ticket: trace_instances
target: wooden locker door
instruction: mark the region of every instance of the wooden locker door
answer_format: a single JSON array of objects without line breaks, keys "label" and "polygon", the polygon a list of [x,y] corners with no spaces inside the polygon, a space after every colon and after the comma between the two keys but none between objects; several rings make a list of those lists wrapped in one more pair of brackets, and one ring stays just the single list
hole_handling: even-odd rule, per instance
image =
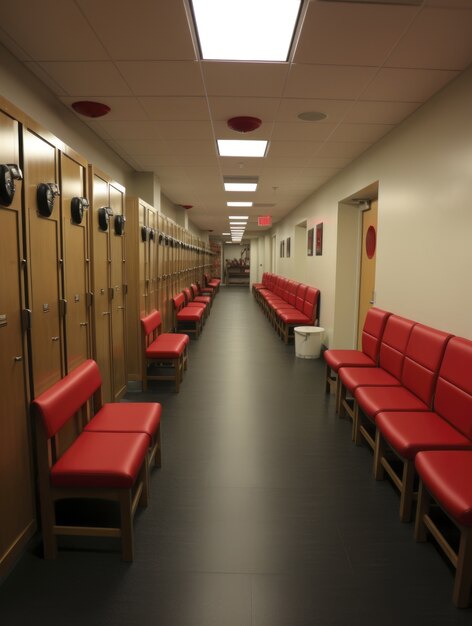
[{"label": "wooden locker door", "polygon": [[[139,268],[138,272],[139,278],[139,313],[141,319],[148,311],[148,291],[149,269],[149,262],[148,245],[149,233],[147,229],[147,210],[145,206],[142,202],[139,202],[138,210],[139,214],[139,233],[129,235],[138,237],[138,246]],[[146,236],[144,240],[143,233],[144,231],[141,229],[146,229]]]},{"label": "wooden locker door", "polygon": [[60,316],[61,283],[60,228],[60,198],[56,197],[51,215],[43,216],[39,215],[37,200],[37,187],[42,183],[57,183],[57,151],[54,145],[30,129],[24,129],[24,155],[27,241],[28,249],[28,270],[31,317],[31,329],[32,373],[35,397],[61,378],[64,373],[63,358],[63,331]]},{"label": "wooden locker door", "polygon": [[148,278],[149,281],[148,286],[148,312],[157,308],[157,270],[156,247],[156,232],[157,228],[156,221],[156,215],[155,211],[149,208],[147,212],[148,218],[148,225],[154,234],[153,239],[150,238],[148,246],[148,271],[149,269]]},{"label": "wooden locker door", "polygon": [[118,186],[110,184],[110,205],[113,210],[113,220],[110,224],[111,275],[112,345],[113,371],[113,398],[116,402],[125,394],[127,385],[126,352],[126,331],[125,256],[125,235],[116,235],[113,223],[117,215],[124,215],[124,190]]},{"label": "wooden locker door", "polygon": [[[0,204],[0,231],[2,235],[0,252],[0,373],[0,484],[0,576],[5,575],[36,528],[29,431],[29,417],[26,387],[27,365],[24,334],[21,322],[21,311],[24,307],[23,297],[22,240],[21,208],[22,182],[17,180],[14,200],[7,206]],[[0,164],[19,164],[18,123],[0,111]]]},{"label": "wooden locker door", "polygon": [[157,250],[157,307],[161,314],[163,322],[163,327],[165,330],[164,313],[165,315],[164,306],[164,251],[163,228],[163,221],[161,215],[157,215],[158,235],[156,240]]},{"label": "wooden locker door", "polygon": [[90,310],[88,294],[90,290],[89,281],[89,234],[88,230],[89,216],[89,210],[83,210],[82,222],[78,225],[71,217],[71,204],[72,198],[85,198],[87,194],[87,167],[85,163],[67,154],[61,153],[60,158],[63,253],[64,285],[64,297],[66,304],[65,326],[66,330],[66,361],[67,371],[71,371],[87,359],[91,355],[90,326]]},{"label": "wooden locker door", "polygon": [[109,231],[103,231],[99,229],[98,212],[99,208],[109,206],[109,195],[108,182],[95,171],[91,177],[92,183],[92,189],[90,195],[92,199],[90,231],[91,231],[93,268],[92,274],[93,284],[93,353],[99,367],[102,379],[102,392],[104,401],[109,403],[112,399],[111,350],[111,321],[110,280],[109,274],[110,270]]}]

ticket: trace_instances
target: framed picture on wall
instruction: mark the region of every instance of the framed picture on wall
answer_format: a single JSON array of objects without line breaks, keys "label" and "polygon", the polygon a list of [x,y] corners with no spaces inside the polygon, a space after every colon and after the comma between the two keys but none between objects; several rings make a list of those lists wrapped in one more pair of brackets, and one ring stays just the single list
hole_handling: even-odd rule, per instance
[{"label": "framed picture on wall", "polygon": [[316,255],[318,256],[322,255],[323,235],[323,223],[321,223],[316,225]]},{"label": "framed picture on wall", "polygon": [[282,258],[284,257],[285,247],[285,242],[283,239],[280,243],[280,257]]},{"label": "framed picture on wall", "polygon": [[291,249],[291,239],[289,236],[286,241],[286,257],[288,258],[290,257]]},{"label": "framed picture on wall", "polygon": [[307,231],[307,255],[309,256],[313,256],[314,235],[314,228],[312,228]]}]

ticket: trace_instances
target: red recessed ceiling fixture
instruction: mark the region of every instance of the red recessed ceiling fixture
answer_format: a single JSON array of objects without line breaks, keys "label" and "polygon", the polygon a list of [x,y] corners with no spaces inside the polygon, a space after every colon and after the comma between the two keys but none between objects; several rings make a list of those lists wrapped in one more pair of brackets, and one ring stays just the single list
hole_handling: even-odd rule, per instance
[{"label": "red recessed ceiling fixture", "polygon": [[231,118],[227,122],[228,126],[233,130],[238,132],[243,133],[251,132],[259,128],[262,122],[259,118],[247,116],[240,116]]},{"label": "red recessed ceiling fixture", "polygon": [[192,206],[194,205],[185,204],[187,205],[179,205],[181,206],[185,209],[188,210],[194,207]]},{"label": "red recessed ceiling fixture", "polygon": [[74,110],[78,113],[84,116],[94,118],[102,117],[111,111],[110,107],[103,103],[91,101],[76,101],[71,105]]}]

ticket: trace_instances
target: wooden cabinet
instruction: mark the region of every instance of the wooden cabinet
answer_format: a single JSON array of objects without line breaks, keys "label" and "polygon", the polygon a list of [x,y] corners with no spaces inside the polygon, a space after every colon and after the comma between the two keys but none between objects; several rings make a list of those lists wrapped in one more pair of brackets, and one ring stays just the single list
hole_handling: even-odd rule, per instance
[{"label": "wooden cabinet", "polygon": [[[0,204],[0,230],[2,237],[0,252],[0,372],[0,481],[0,578],[6,573],[36,529],[29,418],[28,413],[28,360],[26,336],[22,324],[22,311],[25,307],[23,231],[22,226],[22,181],[15,181],[16,189],[12,203]],[[20,164],[19,145],[19,123],[0,109],[0,164]]]},{"label": "wooden cabinet", "polygon": [[126,202],[127,225],[126,248],[128,287],[127,327],[128,349],[128,384],[131,389],[140,390],[142,377],[142,343],[140,319],[154,308],[159,309],[157,256],[158,238],[157,228],[158,218],[158,211],[139,198],[127,197]]},{"label": "wooden cabinet", "polygon": [[93,355],[99,366],[103,381],[102,391],[105,402],[120,400],[126,390],[126,264],[124,234],[116,234],[116,218],[124,215],[124,188],[116,183],[100,171],[90,167],[89,173],[90,223],[92,262],[92,288],[93,296],[92,317],[93,321],[92,348]]}]

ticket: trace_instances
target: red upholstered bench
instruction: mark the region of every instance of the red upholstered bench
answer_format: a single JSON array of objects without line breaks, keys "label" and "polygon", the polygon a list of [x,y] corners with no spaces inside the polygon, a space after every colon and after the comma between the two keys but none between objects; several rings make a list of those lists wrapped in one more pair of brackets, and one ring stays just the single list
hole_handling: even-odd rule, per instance
[{"label": "red upholstered bench", "polygon": [[190,307],[185,306],[185,301],[184,294],[182,293],[172,298],[174,307],[174,330],[176,331],[180,329],[184,332],[194,334],[196,339],[199,337],[202,328],[204,311],[200,308]]},{"label": "red upholstered bench", "polygon": [[192,301],[197,302],[203,303],[207,305],[209,310],[211,309],[212,303],[212,295],[205,295],[201,294],[199,289],[196,283],[192,283],[190,286],[192,298]]},{"label": "red upholstered bench", "polygon": [[[57,556],[57,536],[63,535],[120,537],[122,542],[122,558],[130,562],[133,558],[133,517],[138,505],[147,506],[149,491],[149,454],[154,455],[156,464],[160,464],[159,430],[161,407],[156,403],[120,403],[101,405],[101,380],[97,365],[94,361],[88,360],[36,398],[32,404],[32,411],[36,421],[36,437],[42,529],[45,558],[51,559]],[[118,527],[69,526],[59,524],[56,519],[55,502],[65,499],[103,499],[117,502],[120,510],[120,522]],[[79,428],[92,415],[91,420],[64,452],[61,447],[60,434],[64,427],[74,419]]]},{"label": "red upholstered bench", "polygon": [[199,291],[199,295],[205,295],[211,297],[213,301],[213,299],[216,295],[217,291],[216,287],[204,286],[201,285],[199,281],[197,281],[196,284]]},{"label": "red upholstered bench", "polygon": [[[438,373],[447,343],[452,335],[417,323],[412,329],[407,346],[400,379],[401,385],[397,386],[358,386],[355,393],[354,440],[356,444],[360,443],[361,434],[373,449],[374,441],[366,427],[368,423],[375,425],[376,417],[381,411],[431,411],[434,389]],[[363,425],[363,419],[367,419],[366,426]]]},{"label": "red upholstered bench", "polygon": [[[175,380],[175,390],[179,392],[184,372],[188,365],[188,348],[189,338],[187,334],[169,333],[161,333],[162,321],[160,311],[154,310],[141,320],[143,343],[143,363],[142,367],[143,373],[143,391],[147,390],[149,380]],[[148,373],[148,365],[156,365],[159,369],[172,367],[172,373]]]},{"label": "red upholstered bench", "polygon": [[[433,536],[456,570],[453,592],[453,602],[458,607],[464,608],[469,605],[472,585],[472,451],[435,450],[418,452],[415,459],[415,467],[420,478],[420,482],[414,538],[418,541],[426,541],[428,530]],[[430,512],[432,498],[437,503],[449,519],[455,524],[461,536],[458,551],[453,547],[441,528],[437,515],[433,517]]]},{"label": "red upholstered bench", "polygon": [[388,317],[392,314],[379,308],[373,307],[367,312],[362,332],[362,350],[346,349],[348,350],[338,349],[326,350],[323,354],[326,364],[326,392],[330,393],[331,385],[336,383],[336,410],[340,411],[341,395],[341,384],[337,376],[339,369],[345,367],[374,367],[378,365],[381,341]]},{"label": "red upholstered bench", "polygon": [[285,343],[294,338],[294,327],[301,325],[318,325],[319,313],[319,299],[320,293],[318,289],[310,286],[306,290],[302,306],[298,302],[295,310],[281,310],[278,317],[279,332]]},{"label": "red upholstered bench", "polygon": [[203,322],[205,322],[209,315],[210,307],[208,303],[203,302],[199,301],[195,301],[193,298],[193,292],[189,287],[185,287],[182,291],[184,295],[185,302],[185,306],[193,308],[200,308],[203,312]]},{"label": "red upholstered bench", "polygon": [[[401,493],[400,516],[402,521],[410,521],[414,496],[414,463],[416,454],[421,451],[440,449],[472,449],[472,341],[454,336],[447,344],[439,372],[434,399],[434,412],[428,411],[381,412],[376,416],[377,433],[374,460],[374,473],[377,480],[382,479],[386,470]],[[388,454],[394,451],[395,457],[401,460],[403,468],[401,478],[395,471]]]},{"label": "red upholstered bench", "polygon": [[387,319],[380,343],[378,367],[340,367],[338,371],[339,399],[339,414],[341,418],[347,413],[353,420],[353,428],[352,435],[354,439],[354,428],[355,408],[354,395],[357,388],[361,386],[401,386],[401,374],[406,350],[411,332],[416,322],[397,315],[390,315]]},{"label": "red upholstered bench", "polygon": [[203,274],[204,281],[206,286],[210,286],[215,288],[217,292],[218,291],[221,283],[221,279],[220,278],[212,277],[214,278],[211,277],[207,274]]}]

